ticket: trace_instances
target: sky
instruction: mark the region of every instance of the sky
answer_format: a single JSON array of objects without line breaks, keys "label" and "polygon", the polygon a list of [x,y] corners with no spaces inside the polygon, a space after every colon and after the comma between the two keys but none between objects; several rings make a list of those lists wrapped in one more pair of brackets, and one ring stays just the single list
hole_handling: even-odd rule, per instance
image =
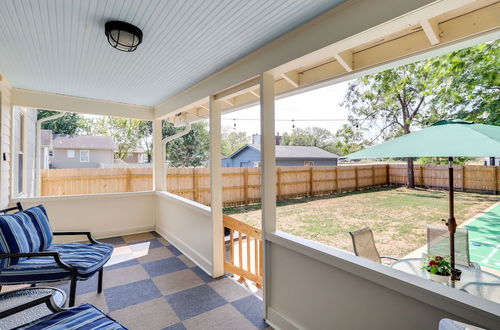
[{"label": "sky", "polygon": [[[303,128],[315,126],[322,127],[329,130],[334,134],[343,124],[347,123],[348,111],[339,105],[344,97],[349,81],[321,88],[277,100],[275,104],[276,132],[281,135],[286,132],[291,132],[295,123],[295,128]],[[228,129],[233,129],[235,121],[236,125],[235,131],[243,131],[250,135],[255,134],[260,132],[260,111],[259,106],[253,106],[248,108],[223,115],[222,127]],[[254,120],[241,120],[243,119],[256,119]],[[293,124],[292,119],[296,121]]]}]

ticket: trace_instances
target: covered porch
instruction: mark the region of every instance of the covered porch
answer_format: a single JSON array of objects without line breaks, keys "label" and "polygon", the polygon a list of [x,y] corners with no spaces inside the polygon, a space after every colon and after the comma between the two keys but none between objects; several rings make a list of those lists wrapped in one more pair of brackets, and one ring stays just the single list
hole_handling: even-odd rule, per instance
[{"label": "covered porch", "polygon": [[[19,202],[26,207],[44,204],[54,230],[87,230],[115,245],[115,255],[106,268],[104,294],[96,295],[92,279],[81,283],[76,303],[91,302],[132,328],[193,328],[244,329],[272,327],[278,329],[437,329],[440,320],[446,318],[494,329],[500,322],[499,304],[356,257],[344,251],[276,230],[276,192],[274,99],[347,80],[494,39],[500,38],[500,2],[487,0],[431,1],[352,0],[328,3],[315,7],[311,4],[290,6],[268,36],[245,53],[234,53],[223,63],[215,61],[217,45],[231,42],[220,38],[221,31],[210,29],[210,53],[205,54],[208,65],[193,75],[189,62],[179,69],[167,65],[183,56],[180,50],[174,59],[156,56],[166,50],[159,35],[164,28],[160,19],[148,21],[152,42],[126,58],[117,58],[114,54],[98,55],[108,46],[106,42],[93,50],[77,48],[75,40],[91,43],[97,36],[82,34],[73,39],[72,18],[85,16],[75,8],[43,4],[45,11],[17,7],[12,3],[3,5],[0,30],[11,37],[0,37],[0,45],[10,46],[9,57],[0,58],[1,136],[0,209]],[[148,120],[153,122],[153,183],[150,191],[104,194],[43,197],[28,197],[16,194],[16,179],[13,114],[15,108],[42,109]],[[262,216],[261,241],[246,245],[236,260],[255,260],[254,273],[263,283],[263,300],[225,276],[229,270],[226,262],[221,177],[221,114],[259,103],[261,111],[262,158],[261,180]],[[201,119],[210,119],[210,207],[169,193],[165,183],[165,150],[162,138],[162,120],[182,126]],[[97,17],[110,16],[146,23],[130,13],[147,12],[150,16],[155,9],[141,4],[127,4],[128,15],[110,2],[110,9],[85,8]],[[44,25],[43,20],[68,24],[49,52],[37,44],[36,31],[57,34],[62,25]],[[251,9],[236,4],[237,15],[249,10],[257,16],[265,16],[256,2]],[[80,76],[58,69],[58,62],[74,65]],[[71,52],[76,49],[98,62],[95,66]],[[196,41],[203,31],[198,29],[185,38]],[[286,4],[270,5],[269,10],[283,11]],[[298,13],[307,9],[307,21],[300,21]],[[193,18],[184,23],[196,27],[199,23]],[[221,20],[219,16],[210,16],[205,23]],[[22,52],[24,61],[16,60],[15,52]],[[29,19],[35,13],[43,15],[43,19]],[[216,13],[224,12],[221,7],[212,9]],[[192,15],[204,11],[200,6]],[[33,39],[18,36],[31,35]]]}]

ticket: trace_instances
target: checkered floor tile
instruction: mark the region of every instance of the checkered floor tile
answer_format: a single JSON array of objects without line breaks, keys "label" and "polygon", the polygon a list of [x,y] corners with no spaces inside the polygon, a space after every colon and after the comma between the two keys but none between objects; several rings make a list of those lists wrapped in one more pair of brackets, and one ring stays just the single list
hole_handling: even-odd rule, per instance
[{"label": "checkered floor tile", "polygon": [[[131,329],[269,329],[268,325],[263,321],[262,301],[250,291],[226,276],[214,280],[167,241],[155,233],[140,234],[100,240],[114,245],[115,249],[112,257],[105,267],[103,285],[104,289],[102,294],[97,294],[97,276],[78,282],[76,304],[91,303]],[[69,292],[69,283],[52,283],[51,286],[57,286]]]}]

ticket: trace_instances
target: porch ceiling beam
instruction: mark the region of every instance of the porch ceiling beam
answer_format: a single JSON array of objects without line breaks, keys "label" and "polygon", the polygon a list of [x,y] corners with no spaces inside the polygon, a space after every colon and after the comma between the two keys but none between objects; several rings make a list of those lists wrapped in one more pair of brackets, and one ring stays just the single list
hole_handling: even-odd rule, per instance
[{"label": "porch ceiling beam", "polygon": [[439,25],[436,21],[436,20],[432,19],[430,20],[426,19],[421,21],[421,25],[427,37],[432,45],[436,45],[440,43],[440,38]]},{"label": "porch ceiling beam", "polygon": [[144,120],[152,120],[154,117],[154,111],[152,107],[143,106],[93,99],[57,94],[42,92],[16,88],[12,89],[11,103],[18,106],[34,108],[88,114],[122,117]]},{"label": "porch ceiling beam", "polygon": [[[344,3],[264,46],[231,65],[203,80],[197,84],[155,106],[155,118],[163,118],[180,109],[184,110],[209,95],[213,95],[230,87],[253,78],[260,73],[278,68],[282,69],[283,64],[306,57],[328,46],[350,37],[365,32],[367,42],[379,37],[371,31],[381,25],[385,26],[380,33],[386,35],[389,30],[398,31],[408,27],[408,14],[422,7],[436,15],[448,11],[452,8],[472,2],[472,0],[447,0],[436,3],[431,0],[399,0],[395,6],[393,0],[352,0]],[[294,70],[301,65],[293,65],[286,70],[282,70],[277,73],[287,72]],[[413,19],[418,22],[421,18]],[[439,7],[446,7],[445,11]],[[427,9],[427,5],[433,8]],[[352,48],[348,47],[340,51]],[[356,40],[355,46],[359,44]],[[435,10],[436,6],[439,10]]]},{"label": "porch ceiling beam", "polygon": [[[330,60],[289,72],[296,72],[300,77],[297,88],[279,74],[275,79],[275,91],[278,98],[283,96],[313,88],[319,85],[326,85],[353,78],[380,70],[408,63],[412,60],[416,61],[473,45],[475,43],[496,39],[500,33],[500,2],[481,7],[469,8],[469,12],[456,12],[452,19],[448,13],[440,17],[446,20],[439,24],[440,36],[440,43],[435,45],[430,44],[428,36],[423,29],[417,29],[409,32],[405,35],[398,35],[389,40],[382,42],[370,47],[366,47],[355,52],[347,51],[339,53],[340,56],[331,56]],[[222,104],[222,110],[226,112],[233,111],[258,103],[257,94],[254,89],[249,89],[249,93],[237,95],[232,100],[233,106]],[[284,75],[290,77],[289,73]],[[428,18],[432,22],[433,18]]]},{"label": "porch ceiling beam", "polygon": [[292,71],[285,73],[281,73],[281,77],[283,78],[295,88],[299,86],[299,75],[297,71],[293,70]]},{"label": "porch ceiling beam", "polygon": [[354,70],[353,54],[352,51],[343,51],[345,52],[338,53],[334,53],[334,56],[338,63],[348,72],[350,72]]}]

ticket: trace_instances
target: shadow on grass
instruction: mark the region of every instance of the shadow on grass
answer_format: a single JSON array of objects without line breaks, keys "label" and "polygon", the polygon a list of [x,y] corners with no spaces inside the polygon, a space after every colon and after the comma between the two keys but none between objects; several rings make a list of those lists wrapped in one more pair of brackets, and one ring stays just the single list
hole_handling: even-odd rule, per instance
[{"label": "shadow on grass", "polygon": [[[301,197],[290,199],[285,200],[277,201],[277,207],[284,206],[306,203],[312,201],[331,199],[348,196],[355,195],[359,195],[369,193],[384,191],[389,191],[394,190],[401,187],[393,186],[385,186],[383,187],[356,191],[337,193],[333,194],[310,197]],[[260,210],[261,206],[260,202],[255,204],[252,204],[239,206],[227,207],[223,209],[223,213],[228,215]]]}]

